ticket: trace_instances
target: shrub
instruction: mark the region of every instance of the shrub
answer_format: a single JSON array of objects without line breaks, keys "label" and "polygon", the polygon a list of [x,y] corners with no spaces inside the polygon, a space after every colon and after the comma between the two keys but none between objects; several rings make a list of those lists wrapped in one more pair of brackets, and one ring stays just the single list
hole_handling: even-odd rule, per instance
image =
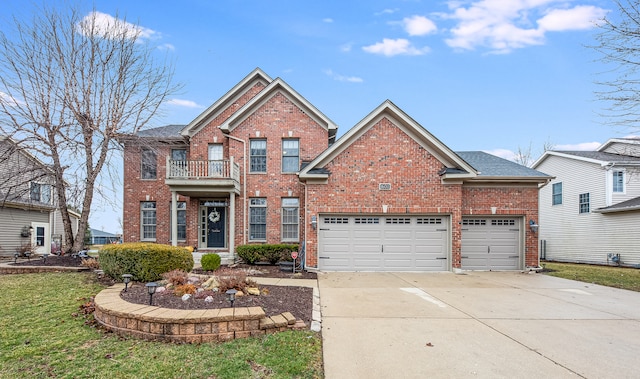
[{"label": "shrub", "polygon": [[201,263],[202,269],[206,271],[214,271],[218,269],[220,267],[221,263],[221,259],[219,255],[214,253],[210,253],[212,254],[206,254],[202,256]]},{"label": "shrub", "polygon": [[223,293],[230,289],[233,289],[245,291],[247,287],[254,287],[258,284],[253,280],[247,278],[245,271],[228,269],[229,268],[223,268],[219,270],[218,269],[216,277],[219,284],[218,288],[220,293]]},{"label": "shrub", "polygon": [[100,266],[98,260],[95,258],[86,258],[81,259],[81,266],[90,268],[91,269],[96,270],[100,268]]},{"label": "shrub", "polygon": [[162,278],[173,285],[176,286],[182,285],[186,283],[188,279],[188,274],[186,271],[177,269],[178,270],[173,270],[162,274]]},{"label": "shrub", "polygon": [[106,246],[100,251],[99,258],[99,263],[105,274],[115,280],[122,280],[121,275],[127,273],[133,275],[134,280],[144,282],[159,280],[162,274],[174,270],[178,269],[186,271],[191,271],[193,267],[193,256],[185,248],[151,243],[125,243],[121,244],[114,244]]},{"label": "shrub", "polygon": [[236,251],[239,257],[249,264],[253,264],[259,261],[265,261],[274,264],[282,260],[291,260],[290,253],[298,249],[298,244],[253,244],[251,245],[244,245],[236,247]]},{"label": "shrub", "polygon": [[185,294],[189,294],[193,295],[196,294],[197,290],[196,286],[193,284],[182,284],[184,285],[179,285],[175,288],[174,293],[174,294],[178,296],[182,296]]}]

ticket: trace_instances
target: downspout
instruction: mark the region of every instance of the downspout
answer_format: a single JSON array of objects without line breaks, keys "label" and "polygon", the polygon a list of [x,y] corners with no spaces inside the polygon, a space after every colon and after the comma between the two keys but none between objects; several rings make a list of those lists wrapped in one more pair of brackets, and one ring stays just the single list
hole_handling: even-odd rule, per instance
[{"label": "downspout", "polygon": [[244,157],[243,158],[243,201],[244,205],[243,210],[243,244],[247,245],[247,205],[248,201],[247,196],[247,175],[247,158],[248,156],[246,146],[246,141],[236,137],[226,134],[225,135],[226,137],[239,142],[243,144]]},{"label": "downspout", "polygon": [[306,252],[308,248],[307,244],[308,224],[308,212],[307,199],[308,193],[307,186],[306,182],[300,181],[304,188],[304,240],[303,240],[305,244],[304,267],[307,268],[307,256]]}]

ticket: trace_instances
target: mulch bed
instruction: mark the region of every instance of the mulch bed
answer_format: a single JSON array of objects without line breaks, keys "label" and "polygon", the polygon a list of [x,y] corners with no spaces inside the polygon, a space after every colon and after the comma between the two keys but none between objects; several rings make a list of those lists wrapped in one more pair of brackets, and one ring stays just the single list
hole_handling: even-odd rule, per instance
[{"label": "mulch bed", "polygon": [[[304,321],[307,325],[311,325],[312,313],[313,289],[304,287],[260,285],[256,286],[261,290],[261,295],[255,296],[246,294],[235,299],[233,307],[262,307],[268,317],[285,312],[291,312],[296,318]],[[226,294],[207,291],[197,294],[187,301],[182,301],[182,298],[169,291],[153,294],[153,305],[173,309],[208,309],[227,308],[232,307]],[[121,292],[121,298],[129,302],[139,304],[149,304],[149,296],[143,283],[136,283],[125,292]],[[215,301],[208,303],[203,299],[208,296],[212,296]]]},{"label": "mulch bed", "polygon": [[[285,312],[290,312],[297,318],[310,325],[312,320],[313,292],[312,288],[293,286],[281,286],[259,285],[262,294],[258,296],[248,295],[237,297],[234,303],[234,307],[253,307],[258,306],[263,308],[267,317]],[[170,291],[162,293],[156,293],[153,297],[153,305],[163,307],[175,309],[213,309],[231,307],[226,294],[209,291],[204,292],[185,302]],[[316,273],[308,272],[300,272],[282,271],[279,266],[258,264],[254,265],[239,264],[232,267],[238,270],[250,270],[250,275],[256,277],[306,279],[317,279]],[[82,258],[74,258],[69,255],[59,256],[52,255],[43,260],[39,257],[18,260],[17,265],[22,266],[48,266],[81,267]],[[122,298],[132,303],[149,304],[149,296],[143,283],[134,283],[129,286],[129,290],[121,294]],[[212,274],[201,269],[195,269],[191,272],[197,274]],[[205,302],[204,298],[209,295],[213,297],[214,301],[210,303]],[[113,284],[111,280],[105,277],[103,281],[106,285]]]}]

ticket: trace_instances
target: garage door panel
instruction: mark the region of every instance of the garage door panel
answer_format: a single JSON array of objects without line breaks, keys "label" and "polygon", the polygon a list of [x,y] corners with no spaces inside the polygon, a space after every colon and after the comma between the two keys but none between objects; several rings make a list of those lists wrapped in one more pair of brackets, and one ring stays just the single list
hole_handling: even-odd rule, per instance
[{"label": "garage door panel", "polygon": [[[365,217],[351,215],[337,216],[320,216],[321,230],[319,242],[319,257],[325,256],[331,259],[319,259],[319,269],[330,271],[408,271],[423,270],[442,271],[448,269],[448,217],[412,217],[379,216]],[[351,259],[346,263],[329,263],[335,254],[341,258],[347,256]]]},{"label": "garage door panel", "polygon": [[461,263],[463,269],[478,270],[510,270],[519,269],[521,265],[521,255],[519,221],[515,218],[463,218],[462,236]]}]

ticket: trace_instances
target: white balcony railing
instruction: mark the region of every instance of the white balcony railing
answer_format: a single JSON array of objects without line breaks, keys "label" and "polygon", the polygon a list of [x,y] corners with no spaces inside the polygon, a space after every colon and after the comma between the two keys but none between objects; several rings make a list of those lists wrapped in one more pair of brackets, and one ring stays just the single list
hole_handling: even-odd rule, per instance
[{"label": "white balcony railing", "polygon": [[232,179],[239,182],[240,176],[240,169],[238,164],[234,163],[233,158],[229,160],[174,160],[167,158],[167,167],[166,179]]}]

